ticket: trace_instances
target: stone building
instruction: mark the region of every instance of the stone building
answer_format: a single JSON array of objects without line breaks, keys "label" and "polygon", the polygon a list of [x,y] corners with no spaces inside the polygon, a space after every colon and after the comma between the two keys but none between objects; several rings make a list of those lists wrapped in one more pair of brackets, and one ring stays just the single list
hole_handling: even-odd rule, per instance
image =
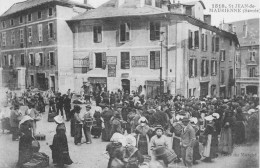
[{"label": "stone building", "polygon": [[238,44],[237,38],[235,34],[220,29],[211,25],[211,19],[210,15],[204,15],[204,11],[205,7],[202,1],[186,3],[170,3],[170,1],[152,0],[111,0],[96,9],[81,14],[67,21],[73,32],[73,38],[74,42],[73,49],[75,81],[75,89],[79,90],[81,86],[85,83],[94,91],[101,88],[111,91],[115,91],[119,89],[131,91],[133,90],[145,93],[146,97],[154,97],[160,93],[160,66],[162,70],[163,92],[169,92],[174,95],[180,94],[186,97],[195,96],[221,96],[225,97],[234,94],[234,87],[229,87],[230,69],[234,65],[235,49]]},{"label": "stone building", "polygon": [[74,16],[93,8],[87,4],[81,4],[68,0],[28,0],[26,1],[13,4],[5,13],[0,16],[1,54],[1,68],[0,75],[2,86],[11,89],[24,89],[30,86],[44,90],[51,89],[55,91],[65,91],[69,88],[73,88],[73,44],[73,38],[72,33],[65,20],[71,19]]}]

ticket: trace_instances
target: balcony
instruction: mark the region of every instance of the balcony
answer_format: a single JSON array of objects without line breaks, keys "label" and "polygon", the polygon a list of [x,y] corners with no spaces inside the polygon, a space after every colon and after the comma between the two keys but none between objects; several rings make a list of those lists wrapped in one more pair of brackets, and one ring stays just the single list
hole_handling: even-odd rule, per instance
[{"label": "balcony", "polygon": [[259,77],[237,77],[236,79],[236,83],[251,83],[258,84],[259,82],[260,77],[259,79]]}]

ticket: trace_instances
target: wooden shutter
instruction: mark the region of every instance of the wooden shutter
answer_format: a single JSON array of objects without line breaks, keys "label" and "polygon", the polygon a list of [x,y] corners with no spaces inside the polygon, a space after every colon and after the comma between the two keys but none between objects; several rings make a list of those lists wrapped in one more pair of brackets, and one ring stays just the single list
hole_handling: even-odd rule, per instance
[{"label": "wooden shutter", "polygon": [[197,57],[195,60],[195,75],[197,78]]},{"label": "wooden shutter", "polygon": [[125,35],[126,29],[125,24],[120,24],[120,41],[125,41],[126,40]]},{"label": "wooden shutter", "polygon": [[225,62],[225,50],[223,50],[223,59]]},{"label": "wooden shutter", "polygon": [[189,39],[188,37],[189,41],[189,48],[190,50],[193,46],[192,45],[192,34],[191,30],[188,31]]},{"label": "wooden shutter", "polygon": [[217,61],[214,61],[215,65],[215,75],[217,75],[217,69],[218,71],[217,65]]},{"label": "wooden shutter", "polygon": [[90,52],[89,55],[89,69],[92,70],[94,66],[94,62],[92,61],[94,61],[93,56],[94,56],[93,52]]},{"label": "wooden shutter", "polygon": [[47,58],[47,65],[50,66],[50,53],[48,53]]},{"label": "wooden shutter", "polygon": [[157,51],[155,53],[155,69],[160,69],[160,60],[161,62],[160,57],[160,53],[161,52]]},{"label": "wooden shutter", "polygon": [[194,37],[195,35],[194,39],[195,47],[198,48],[199,48],[199,31],[195,31]]},{"label": "wooden shutter", "polygon": [[215,47],[215,51],[218,52],[219,50],[219,37],[216,37],[216,39],[215,44],[216,42]]},{"label": "wooden shutter", "polygon": [[150,40],[155,40],[155,27],[153,22],[150,22]]},{"label": "wooden shutter", "polygon": [[188,64],[189,70],[189,77],[193,76],[192,75],[192,59],[189,60],[189,66]]},{"label": "wooden shutter", "polygon": [[125,33],[125,39],[126,41],[130,40],[130,24],[129,23],[125,23],[125,30],[126,28]]},{"label": "wooden shutter", "polygon": [[212,36],[212,52],[216,51],[215,50],[215,38],[216,37]]},{"label": "wooden shutter", "polygon": [[98,41],[98,35],[97,26],[94,26],[93,29],[93,38],[95,43],[99,42]]},{"label": "wooden shutter", "polygon": [[201,76],[205,75],[204,74],[204,62],[203,64],[204,60],[201,60]]},{"label": "wooden shutter", "polygon": [[211,75],[215,74],[213,73],[214,69],[213,71],[214,65],[214,60],[211,60]]},{"label": "wooden shutter", "polygon": [[156,52],[152,51],[150,53],[150,69],[155,69],[155,53]]},{"label": "wooden shutter", "polygon": [[206,60],[206,76],[210,75],[209,74],[209,60]]},{"label": "wooden shutter", "polygon": [[202,34],[201,37],[201,50],[204,51],[204,34]]},{"label": "wooden shutter", "polygon": [[104,51],[102,54],[102,69],[106,69],[106,53]]},{"label": "wooden shutter", "polygon": [[206,33],[205,38],[205,49],[207,52],[208,46],[208,37]]}]

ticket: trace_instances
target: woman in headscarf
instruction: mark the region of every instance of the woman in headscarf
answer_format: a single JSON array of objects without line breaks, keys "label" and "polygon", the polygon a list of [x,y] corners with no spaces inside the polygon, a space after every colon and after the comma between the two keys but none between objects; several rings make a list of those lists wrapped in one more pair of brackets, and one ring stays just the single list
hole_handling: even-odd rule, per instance
[{"label": "woman in headscarf", "polygon": [[237,111],[236,116],[235,131],[235,139],[234,143],[237,144],[241,144],[245,142],[245,123],[246,119],[243,115],[241,107],[239,107],[235,110]]},{"label": "woman in headscarf", "polygon": [[151,128],[147,125],[148,123],[147,119],[145,117],[141,117],[138,122],[139,124],[136,128],[135,134],[136,132],[137,136],[137,147],[139,151],[140,151],[142,155],[148,155],[149,151],[148,147],[149,145],[149,136],[150,134],[151,136],[152,132]]},{"label": "woman in headscarf", "polygon": [[21,137],[20,136],[19,145],[19,157],[17,165],[18,167],[22,167],[24,163],[25,163],[29,162],[34,152],[32,144],[32,142],[34,139],[32,136],[32,124],[33,120],[30,116],[26,115],[22,118],[22,119],[19,124]]},{"label": "woman in headscarf", "polygon": [[55,165],[56,163],[58,167],[63,168],[66,163],[66,165],[70,165],[73,163],[69,155],[69,151],[67,139],[66,134],[66,129],[65,125],[61,116],[56,116],[54,119],[54,120],[57,125],[56,130],[56,134],[55,134],[53,139],[53,143],[50,147],[52,151],[52,156],[53,162]]},{"label": "woman in headscarf", "polygon": [[222,123],[222,127],[220,136],[219,151],[224,154],[231,154],[233,150],[233,140],[234,140],[232,135],[233,135],[235,120],[235,116],[234,118],[233,112],[228,109],[227,109],[224,114]]},{"label": "woman in headscarf", "polygon": [[111,128],[110,119],[112,118],[113,114],[113,112],[107,107],[109,106],[106,106],[101,114],[101,116],[104,120],[104,127],[105,127],[102,131],[102,140],[105,141],[109,141],[110,139],[110,132]]}]

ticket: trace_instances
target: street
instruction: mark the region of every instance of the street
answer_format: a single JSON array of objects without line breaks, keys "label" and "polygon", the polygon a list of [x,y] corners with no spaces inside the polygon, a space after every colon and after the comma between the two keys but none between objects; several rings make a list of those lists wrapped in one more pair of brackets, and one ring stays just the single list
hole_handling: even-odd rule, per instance
[{"label": "street", "polygon": [[[73,168],[106,168],[108,161],[107,157],[103,154],[106,148],[107,142],[102,142],[101,139],[93,139],[93,144],[85,144],[85,143],[80,146],[74,146],[74,139],[70,135],[70,122],[65,122],[66,125],[68,142],[70,155],[74,163],[66,167]],[[239,146],[235,147],[233,154],[229,156],[220,156],[211,163],[206,163],[199,161],[199,164],[192,167],[196,168],[209,168],[207,167],[221,168],[225,167],[232,168],[255,168],[259,167],[258,164],[259,152],[258,143],[253,145],[247,145]],[[0,134],[0,168],[14,168],[18,159],[18,141],[11,141],[11,134]],[[51,151],[48,145],[52,144],[52,140],[55,133],[56,124],[47,122],[47,112],[45,112],[43,116],[42,120],[37,123],[37,133],[46,134],[46,141],[40,141],[41,148],[40,151],[46,153],[50,158],[50,168],[54,167],[53,163],[52,165]],[[184,167],[182,163],[177,164],[173,164],[168,167],[172,168],[182,168]],[[82,137],[82,142],[84,142],[86,138]],[[171,141],[170,137],[168,141]]]}]

